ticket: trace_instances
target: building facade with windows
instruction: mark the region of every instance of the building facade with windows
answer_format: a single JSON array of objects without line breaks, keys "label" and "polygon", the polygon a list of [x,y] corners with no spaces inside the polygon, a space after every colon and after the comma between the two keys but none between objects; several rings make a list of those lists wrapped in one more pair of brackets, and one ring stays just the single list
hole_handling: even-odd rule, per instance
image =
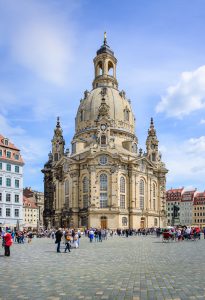
[{"label": "building facade with windows", "polygon": [[191,226],[193,223],[193,207],[194,197],[197,193],[196,189],[194,190],[188,191],[183,191],[181,199],[180,208],[180,224],[182,225]]},{"label": "building facade with windows", "polygon": [[30,199],[32,198],[28,198],[24,196],[23,197],[23,227],[24,229],[33,230],[37,230],[38,228],[39,213],[39,209],[35,202]]},{"label": "building facade with windows", "polygon": [[24,163],[19,150],[14,144],[9,141],[9,139],[4,137],[0,134],[0,227],[22,228],[23,219],[23,167]]},{"label": "building facade with windows", "polygon": [[182,194],[184,190],[184,188],[174,189],[170,188],[172,189],[166,191],[166,203],[167,221],[167,225],[171,226],[174,225],[180,225],[178,224],[174,224],[174,217],[173,213],[174,209],[174,206],[176,206],[179,208],[178,212],[179,222],[180,224],[180,218],[181,214],[180,210],[182,198]]},{"label": "building facade with windows", "polygon": [[38,229],[43,228],[43,220],[44,202],[44,194],[45,193],[34,190],[33,191],[31,187],[27,187],[23,189],[23,195],[35,204],[38,209],[38,213],[37,226]]},{"label": "building facade with windows", "polygon": [[205,226],[205,192],[199,192],[194,195],[193,209],[193,225],[195,226],[199,226],[200,228],[204,228]]},{"label": "building facade with windows", "polygon": [[117,59],[107,43],[105,35],[103,44],[94,59],[94,77],[92,91],[84,91],[84,96],[80,103],[75,120],[75,132],[72,142],[72,151],[64,150],[65,143],[60,122],[58,118],[52,141],[52,150],[42,172],[44,173],[44,195],[45,199],[44,216],[44,223],[46,227],[81,227],[124,228],[134,228],[160,226],[166,226],[165,202],[166,182],[166,175],[168,171],[162,161],[158,148],[158,141],[152,117],[151,119],[146,142],[146,150],[143,154],[142,149],[138,149],[138,141],[135,131],[135,120],[130,101],[123,90],[119,92],[116,74]]}]

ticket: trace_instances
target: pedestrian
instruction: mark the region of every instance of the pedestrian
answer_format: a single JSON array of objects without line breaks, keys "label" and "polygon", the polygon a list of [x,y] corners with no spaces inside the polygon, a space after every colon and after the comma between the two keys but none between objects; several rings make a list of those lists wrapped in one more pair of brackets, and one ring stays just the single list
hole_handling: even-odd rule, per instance
[{"label": "pedestrian", "polygon": [[4,244],[5,252],[5,256],[10,256],[10,247],[12,244],[12,237],[9,229],[7,229],[5,234],[4,235]]},{"label": "pedestrian", "polygon": [[66,246],[64,251],[66,254],[67,249],[69,253],[70,252],[72,251],[70,251],[71,247],[71,238],[68,233],[66,233],[65,238],[65,244]]},{"label": "pedestrian", "polygon": [[[33,236],[32,232],[30,231],[28,234],[28,243],[31,243]],[[21,236],[19,238],[21,243],[22,239]]]},{"label": "pedestrian", "polygon": [[204,240],[205,238],[205,226],[203,230],[204,236]]},{"label": "pedestrian", "polygon": [[75,232],[74,239],[74,248],[76,248],[76,250],[79,246],[79,242],[78,241],[79,239],[78,232]]},{"label": "pedestrian", "polygon": [[60,228],[56,231],[55,235],[56,239],[55,243],[57,244],[57,253],[58,253],[62,252],[60,251],[60,247],[61,239],[63,234],[62,233],[61,228]]},{"label": "pedestrian", "polygon": [[94,231],[91,229],[89,232],[90,243],[91,241],[92,243],[94,236]]}]

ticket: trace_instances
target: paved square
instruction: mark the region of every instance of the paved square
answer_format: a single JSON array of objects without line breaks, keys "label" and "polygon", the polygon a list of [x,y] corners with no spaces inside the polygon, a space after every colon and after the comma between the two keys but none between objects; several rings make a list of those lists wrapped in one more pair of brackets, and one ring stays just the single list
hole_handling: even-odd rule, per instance
[{"label": "paved square", "polygon": [[[0,288],[0,299],[12,300],[17,299],[47,299],[51,300],[72,299],[131,299],[136,300],[173,299],[177,300],[200,299],[205,299],[205,286],[204,282],[205,274],[205,240],[193,241],[162,243],[160,237],[128,237],[114,237],[100,243],[89,243],[88,238],[81,238],[81,244],[79,249],[74,249],[69,253],[55,253],[56,244],[50,239],[34,239],[31,244],[15,244],[11,249],[11,257],[0,256],[1,267]],[[0,254],[4,254],[2,249]]]}]

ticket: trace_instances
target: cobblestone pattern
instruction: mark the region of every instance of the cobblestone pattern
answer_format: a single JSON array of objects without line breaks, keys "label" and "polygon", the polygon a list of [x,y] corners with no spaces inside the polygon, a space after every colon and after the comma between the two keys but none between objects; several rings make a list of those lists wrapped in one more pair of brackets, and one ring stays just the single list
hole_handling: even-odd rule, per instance
[{"label": "cobblestone pattern", "polygon": [[0,300],[27,299],[69,300],[80,299],[103,299],[120,300],[124,299],[141,300],[172,300],[205,299],[205,286],[204,282],[205,274],[205,240],[163,243],[157,237],[135,237],[123,238],[114,237],[100,243],[89,243],[88,238],[81,238],[81,244],[79,249],[72,249],[70,253],[55,253],[56,244],[50,239],[34,239],[31,244],[15,244],[11,249],[11,257],[3,257],[3,249],[0,251],[1,272],[0,281]]}]

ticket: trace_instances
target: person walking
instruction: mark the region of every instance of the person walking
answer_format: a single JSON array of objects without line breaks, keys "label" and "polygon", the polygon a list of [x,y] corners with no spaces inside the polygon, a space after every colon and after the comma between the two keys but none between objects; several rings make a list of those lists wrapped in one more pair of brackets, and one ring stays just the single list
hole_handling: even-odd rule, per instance
[{"label": "person walking", "polygon": [[10,247],[12,244],[12,237],[9,229],[7,229],[5,234],[4,235],[4,244],[5,252],[5,256],[10,256]]},{"label": "person walking", "polygon": [[64,251],[66,254],[67,249],[69,253],[70,252],[72,251],[70,251],[71,247],[71,237],[70,237],[68,232],[66,232],[65,237],[65,246],[66,246]]},{"label": "person walking", "polygon": [[61,228],[60,228],[56,231],[55,235],[56,239],[55,243],[57,244],[57,253],[58,253],[62,252],[60,251],[60,247],[61,239],[63,234],[62,233]]}]

